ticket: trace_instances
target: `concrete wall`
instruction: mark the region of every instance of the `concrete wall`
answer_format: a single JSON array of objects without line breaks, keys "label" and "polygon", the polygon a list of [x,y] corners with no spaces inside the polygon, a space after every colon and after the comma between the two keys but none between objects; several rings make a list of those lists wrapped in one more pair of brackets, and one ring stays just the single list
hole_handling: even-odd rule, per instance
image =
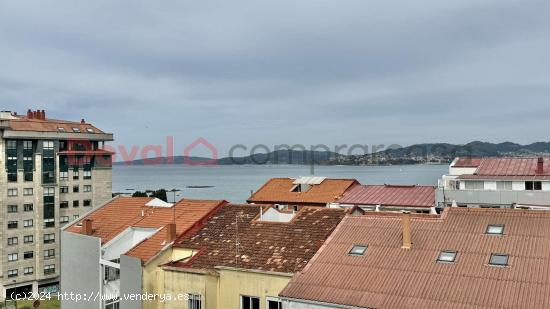
[{"label": "concrete wall", "polygon": [[[164,270],[164,294],[176,295],[182,293],[187,293],[201,295],[203,301],[202,305],[204,309],[216,309],[220,308],[227,309],[231,309],[228,307],[218,307],[217,296],[218,291],[216,289],[218,277],[205,274],[199,274],[176,271],[168,270]],[[186,300],[180,301],[172,301],[158,304],[158,309],[188,309],[188,304]]]},{"label": "concrete wall", "polygon": [[121,294],[120,309],[138,309],[142,308],[142,304],[140,300],[134,300],[131,298],[125,298],[124,295],[141,295],[142,291],[142,267],[141,260],[137,258],[121,255],[120,258],[120,292]]},{"label": "concrete wall", "polygon": [[[61,293],[73,293],[89,297],[92,292],[96,294],[100,292],[102,281],[102,273],[100,265],[101,245],[99,238],[66,232],[61,232]],[[78,303],[69,299],[62,299],[61,304],[62,308],[96,309],[101,308],[101,302],[98,300],[83,300]]]}]

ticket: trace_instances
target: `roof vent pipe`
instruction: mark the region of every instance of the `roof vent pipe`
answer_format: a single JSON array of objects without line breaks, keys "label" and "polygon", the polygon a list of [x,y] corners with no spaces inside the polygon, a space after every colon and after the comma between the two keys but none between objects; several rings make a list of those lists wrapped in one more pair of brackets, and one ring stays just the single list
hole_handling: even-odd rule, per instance
[{"label": "roof vent pipe", "polygon": [[402,249],[411,249],[412,245],[411,236],[411,216],[409,211],[403,211],[402,214],[402,223],[403,233],[402,238],[403,242]]}]

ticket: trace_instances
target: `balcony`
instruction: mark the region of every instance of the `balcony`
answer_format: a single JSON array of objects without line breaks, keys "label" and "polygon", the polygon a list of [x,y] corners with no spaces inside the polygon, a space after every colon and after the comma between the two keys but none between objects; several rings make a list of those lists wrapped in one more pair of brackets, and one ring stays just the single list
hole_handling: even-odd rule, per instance
[{"label": "balcony", "polygon": [[436,192],[436,200],[440,206],[445,201],[445,204],[451,204],[454,200],[459,205],[464,204],[495,205],[512,206],[513,204],[526,205],[550,205],[550,191],[532,191],[494,190],[469,190],[465,189],[461,190],[453,189],[446,189],[439,187]]}]

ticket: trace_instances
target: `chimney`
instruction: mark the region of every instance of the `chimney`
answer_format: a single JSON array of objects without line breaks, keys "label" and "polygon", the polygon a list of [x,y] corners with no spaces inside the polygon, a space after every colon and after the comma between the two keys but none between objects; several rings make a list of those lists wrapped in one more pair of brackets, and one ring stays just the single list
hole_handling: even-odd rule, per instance
[{"label": "chimney", "polygon": [[81,124],[85,124],[86,123],[84,118],[81,119]]},{"label": "chimney", "polygon": [[39,117],[37,111],[32,111],[32,117],[33,119],[37,119]]},{"label": "chimney", "polygon": [[82,224],[85,235],[92,235],[93,231],[92,219],[85,219]]},{"label": "chimney", "polygon": [[33,116],[32,110],[30,109],[28,109],[27,114],[27,118],[31,119]]},{"label": "chimney", "polygon": [[411,219],[410,212],[408,211],[403,211],[402,214],[402,219],[403,233],[402,237],[403,241],[402,249],[411,249],[412,244],[411,239]]},{"label": "chimney", "polygon": [[544,159],[543,157],[539,157],[538,159],[537,166],[537,174],[541,174],[540,175],[544,174]]},{"label": "chimney", "polygon": [[44,120],[46,119],[46,115],[45,110],[41,110],[41,119]]},{"label": "chimney", "polygon": [[176,240],[176,225],[175,223],[171,223],[166,226],[167,228],[167,242],[170,243]]}]

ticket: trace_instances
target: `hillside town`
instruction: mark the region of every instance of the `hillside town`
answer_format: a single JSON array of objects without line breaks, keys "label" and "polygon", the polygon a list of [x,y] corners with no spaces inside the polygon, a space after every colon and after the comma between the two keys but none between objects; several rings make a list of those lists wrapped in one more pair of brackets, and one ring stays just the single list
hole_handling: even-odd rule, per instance
[{"label": "hillside town", "polygon": [[550,308],[550,157],[456,157],[436,186],[392,184],[365,185],[354,179],[329,178],[315,175],[268,179],[250,195],[246,202],[238,204],[225,200],[174,199],[173,203],[151,196],[112,195],[112,153],[103,148],[114,136],[85,121],[71,121],[48,118],[44,110],[29,110],[23,115],[8,111],[0,113],[0,159],[6,166],[1,172],[2,231],[1,298],[8,300],[48,294],[58,298],[62,308],[148,309],[299,309],[354,308],[386,309],[433,308]]}]

